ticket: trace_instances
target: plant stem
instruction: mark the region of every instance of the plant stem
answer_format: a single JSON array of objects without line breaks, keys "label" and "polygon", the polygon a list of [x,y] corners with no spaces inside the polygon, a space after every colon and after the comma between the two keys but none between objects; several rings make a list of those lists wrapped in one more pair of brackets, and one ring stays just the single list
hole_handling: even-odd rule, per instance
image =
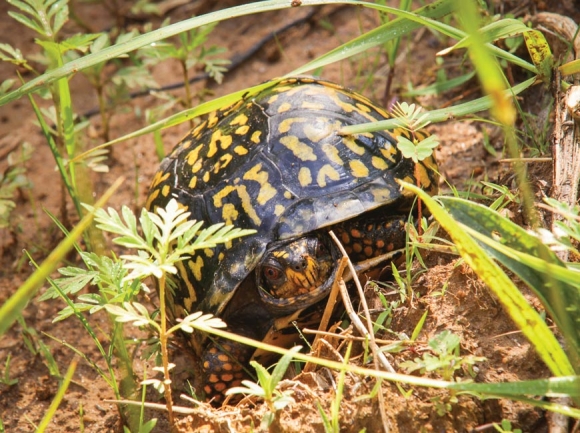
[{"label": "plant stem", "polygon": [[167,346],[167,321],[165,299],[165,287],[166,277],[164,273],[159,279],[160,316],[160,324],[161,328],[160,337],[160,341],[162,356],[162,360],[164,376],[164,393],[166,401],[166,405],[168,412],[168,416],[170,425],[173,426],[174,422],[174,417],[172,409],[171,381],[169,371],[169,360]]},{"label": "plant stem", "polygon": [[[192,107],[192,101],[191,90],[189,81],[189,77],[187,67],[186,60],[182,60],[181,63],[183,73],[185,88],[185,105],[187,109],[193,108]],[[193,119],[190,119],[190,127],[193,128],[194,126]]]}]

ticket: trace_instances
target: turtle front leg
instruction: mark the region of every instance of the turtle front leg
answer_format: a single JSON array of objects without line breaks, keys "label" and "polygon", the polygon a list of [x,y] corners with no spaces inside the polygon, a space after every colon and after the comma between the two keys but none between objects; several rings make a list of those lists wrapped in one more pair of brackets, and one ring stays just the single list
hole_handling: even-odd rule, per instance
[{"label": "turtle front leg", "polygon": [[217,338],[208,345],[202,356],[202,363],[203,375],[202,384],[207,400],[211,399],[212,403],[216,405],[223,403],[226,391],[230,388],[241,385],[242,380],[250,378],[246,370],[254,349],[252,347],[233,341],[221,338]]}]

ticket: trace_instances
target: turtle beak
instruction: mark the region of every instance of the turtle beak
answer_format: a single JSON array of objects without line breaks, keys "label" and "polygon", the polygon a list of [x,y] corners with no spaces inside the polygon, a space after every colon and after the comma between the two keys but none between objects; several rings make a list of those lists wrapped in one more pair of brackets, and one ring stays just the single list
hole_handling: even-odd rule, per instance
[{"label": "turtle beak", "polygon": [[298,294],[308,293],[324,283],[324,281],[319,281],[319,270],[317,261],[309,256],[305,255],[299,258],[298,263],[293,263],[286,268],[286,276],[288,281],[292,281],[296,287],[301,287],[297,290]]}]

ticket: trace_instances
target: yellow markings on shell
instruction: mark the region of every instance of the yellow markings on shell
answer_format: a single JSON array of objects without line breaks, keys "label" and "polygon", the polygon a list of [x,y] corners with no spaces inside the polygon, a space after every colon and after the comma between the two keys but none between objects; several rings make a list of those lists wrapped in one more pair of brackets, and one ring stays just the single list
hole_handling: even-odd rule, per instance
[{"label": "yellow markings on shell", "polygon": [[217,150],[218,142],[221,149],[227,149],[232,144],[233,140],[232,135],[223,134],[221,130],[218,129],[212,133],[211,139],[208,147],[207,157],[210,158],[216,154]]},{"label": "yellow markings on shell", "polygon": [[277,205],[276,205],[274,209],[274,213],[276,216],[280,216],[285,210],[285,207],[283,205],[279,204]]},{"label": "yellow markings on shell", "polygon": [[189,279],[188,274],[183,262],[177,262],[176,265],[182,281],[185,283],[187,290],[189,294],[189,297],[185,299],[185,304],[184,306],[187,311],[191,311],[192,304],[197,300],[197,296],[195,288]]},{"label": "yellow markings on shell", "polygon": [[202,269],[204,265],[204,263],[202,257],[198,255],[195,260],[192,257],[189,261],[188,259],[187,265],[194,277],[197,281],[201,281],[202,277]]},{"label": "yellow markings on shell", "polygon": [[387,188],[373,188],[371,191],[373,195],[374,200],[375,201],[373,202],[386,204],[392,201],[392,195],[391,191]]},{"label": "yellow markings on shell", "polygon": [[321,141],[340,129],[341,126],[339,122],[335,122],[331,123],[328,118],[317,118],[315,122],[305,124],[303,130],[306,137],[311,141],[317,143]]},{"label": "yellow markings on shell", "polygon": [[188,185],[189,188],[191,189],[195,189],[197,184],[198,177],[197,176],[193,176],[190,181]]},{"label": "yellow markings on shell", "polygon": [[240,145],[238,145],[233,149],[234,153],[235,153],[240,156],[246,155],[248,152],[248,150],[244,147]]},{"label": "yellow markings on shell", "polygon": [[235,130],[235,134],[238,135],[246,135],[248,132],[250,128],[250,126],[248,125],[244,125],[239,127]]},{"label": "yellow markings on shell", "polygon": [[200,150],[203,148],[203,144],[199,144],[198,146],[193,149],[189,152],[188,153],[186,157],[187,163],[188,165],[193,166],[197,161],[199,157]]},{"label": "yellow markings on shell", "polygon": [[233,159],[233,155],[228,153],[221,156],[219,160],[218,164],[216,164],[216,169],[214,169],[215,174],[216,173],[220,170],[226,168]]},{"label": "yellow markings on shell", "polygon": [[292,193],[288,192],[290,191],[285,191],[284,194],[284,198],[288,199],[292,199],[293,197]]},{"label": "yellow markings on shell", "polygon": [[[361,104],[367,106],[372,106],[376,108],[372,102],[367,98],[359,93],[350,92],[346,95],[350,98],[353,99],[358,102],[355,104]],[[340,93],[346,94],[344,90]]]},{"label": "yellow markings on shell", "polygon": [[279,93],[284,93],[284,97],[288,97],[293,95],[297,92],[298,92],[302,90],[299,86],[294,86],[295,83],[290,83],[289,81],[289,85],[280,85],[278,86],[274,89],[273,90]]},{"label": "yellow markings on shell", "polygon": [[227,203],[223,206],[222,213],[225,225],[229,225],[234,224],[232,223],[238,219],[239,213],[236,208],[232,203]]},{"label": "yellow markings on shell", "polygon": [[219,118],[217,114],[218,113],[214,111],[209,114],[207,121],[207,128],[212,128],[216,125],[219,120]]},{"label": "yellow markings on shell", "polygon": [[302,102],[301,107],[301,108],[309,110],[318,111],[322,111],[325,107],[325,105],[321,103],[317,103],[310,101],[306,100]]},{"label": "yellow markings on shell", "polygon": [[350,136],[345,136],[342,141],[345,146],[354,153],[358,155],[363,155],[366,151],[365,147],[362,146],[356,143],[354,137],[349,135]]},{"label": "yellow markings on shell", "polygon": [[222,219],[226,220],[226,216],[230,217],[231,210],[228,206],[227,213],[225,207],[226,207],[223,203],[223,199],[233,192],[237,192],[241,202],[242,208],[255,225],[258,226],[261,224],[261,220],[252,205],[252,200],[246,189],[245,185],[227,185],[221,190],[214,194],[213,199],[214,205],[216,208],[220,208],[224,207],[222,211],[224,218]]},{"label": "yellow markings on shell", "polygon": [[414,132],[415,137],[419,142],[429,137],[430,135],[427,131],[423,130],[419,130]]},{"label": "yellow markings on shell", "polygon": [[262,171],[262,164],[258,163],[253,167],[246,172],[243,177],[244,180],[252,180],[258,182],[260,185],[260,190],[256,199],[259,205],[263,205],[276,195],[276,190],[268,181],[269,173],[266,171]]},{"label": "yellow markings on shell", "polygon": [[[338,96],[334,96],[332,99],[341,109],[348,113],[356,112],[370,121],[376,121],[377,119],[366,111],[359,110],[357,106],[347,102],[342,101]],[[349,97],[353,97],[350,94]]]},{"label": "yellow markings on shell", "polygon": [[151,192],[147,199],[145,207],[146,207],[146,209],[152,210],[151,207],[152,202],[159,196],[160,191],[159,189],[155,189],[155,190]]},{"label": "yellow markings on shell", "polygon": [[411,133],[407,130],[403,128],[396,128],[391,131],[391,134],[395,137],[403,136],[411,141],[415,141],[415,139]]},{"label": "yellow markings on shell", "polygon": [[232,125],[246,125],[248,121],[248,116],[242,113],[235,117],[230,123]]},{"label": "yellow markings on shell", "polygon": [[425,164],[426,161],[423,161],[415,165],[415,174],[420,182],[422,188],[430,194],[436,193],[437,187],[434,183],[429,175],[428,168]]},{"label": "yellow markings on shell", "polygon": [[262,131],[255,131],[252,135],[250,139],[251,142],[258,144],[260,141],[260,137],[262,133]]},{"label": "yellow markings on shell", "polygon": [[369,173],[368,167],[361,161],[359,160],[350,160],[349,163],[352,175],[357,178],[368,177]]},{"label": "yellow markings on shell", "polygon": [[193,129],[192,129],[190,133],[192,137],[196,138],[200,135],[207,125],[207,121],[204,121],[198,125]]},{"label": "yellow markings on shell", "polygon": [[164,184],[161,190],[161,194],[165,197],[167,197],[169,194],[171,190],[171,186],[166,184],[165,186]]},{"label": "yellow markings on shell", "polygon": [[204,255],[209,258],[212,258],[214,255],[215,254],[213,249],[209,248],[207,248],[203,250]]},{"label": "yellow markings on shell", "polygon": [[289,102],[285,102],[281,104],[280,105],[278,108],[278,113],[283,113],[291,109],[292,108],[292,104],[288,103]]},{"label": "yellow markings on shell", "polygon": [[338,165],[344,165],[344,162],[340,156],[340,154],[338,150],[334,144],[322,144],[321,149],[325,154],[327,156],[328,160]]},{"label": "yellow markings on shell", "polygon": [[228,106],[224,107],[219,110],[221,114],[223,117],[227,116],[233,112],[237,111],[242,104],[244,103],[244,99],[239,99],[239,100],[232,104]]},{"label": "yellow markings on shell", "polygon": [[[410,175],[403,177],[402,181],[407,183],[414,184],[416,183],[416,179],[412,176]],[[403,193],[403,195],[407,196],[412,195],[412,193],[408,192],[410,190],[404,189],[401,188]]]},{"label": "yellow markings on shell", "polygon": [[152,181],[151,187],[149,188],[153,189],[154,188],[162,182],[168,179],[171,173],[167,172],[165,173],[161,171],[158,171],[155,175]]},{"label": "yellow markings on shell", "polygon": [[330,164],[325,164],[319,171],[317,175],[317,182],[320,187],[325,187],[327,183],[327,178],[331,180],[336,181],[340,179],[340,175]]},{"label": "yellow markings on shell", "polygon": [[296,157],[302,161],[315,161],[317,158],[313,151],[312,147],[298,140],[297,136],[287,136],[280,138],[280,143],[290,150]]},{"label": "yellow markings on shell", "polygon": [[381,148],[380,151],[383,156],[383,157],[392,162],[396,162],[395,156],[397,155],[397,151],[395,147],[394,146],[390,146],[387,148]]},{"label": "yellow markings on shell", "polygon": [[298,174],[298,179],[301,186],[304,187],[310,185],[312,182],[312,177],[310,169],[306,167],[301,167]]},{"label": "yellow markings on shell", "polygon": [[299,122],[303,122],[305,120],[302,118],[288,118],[281,121],[278,126],[278,130],[281,134],[285,134],[286,133],[290,130],[293,123]]},{"label": "yellow markings on shell", "polygon": [[207,171],[203,174],[202,179],[206,184],[209,181],[210,177],[210,173],[211,172]]},{"label": "yellow markings on shell", "polygon": [[199,158],[201,159],[197,159],[191,168],[191,172],[194,174],[200,171],[203,165],[203,159]]},{"label": "yellow markings on shell", "polygon": [[370,107],[368,105],[358,102],[355,104],[359,111],[363,112],[367,112],[367,113],[371,111]]},{"label": "yellow markings on shell", "polygon": [[390,167],[389,166],[385,160],[379,157],[375,156],[374,155],[371,159],[371,164],[372,164],[374,168],[381,170],[386,170]]},{"label": "yellow markings on shell", "polygon": [[227,167],[233,158],[233,155],[229,154],[226,154],[222,155],[214,166],[212,170],[214,174],[221,172],[219,171]]},{"label": "yellow markings on shell", "polygon": [[279,97],[279,95],[277,94],[275,94],[271,96],[270,97],[267,102],[268,104],[272,104],[276,102]]}]

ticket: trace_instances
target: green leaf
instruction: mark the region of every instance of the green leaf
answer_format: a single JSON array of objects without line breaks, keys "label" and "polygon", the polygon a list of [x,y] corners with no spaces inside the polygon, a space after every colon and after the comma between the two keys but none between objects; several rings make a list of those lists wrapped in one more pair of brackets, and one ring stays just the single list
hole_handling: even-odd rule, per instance
[{"label": "green leaf", "polygon": [[564,64],[558,68],[562,76],[567,76],[575,74],[580,73],[580,59],[576,59],[576,60],[571,61]]},{"label": "green leaf", "polygon": [[50,7],[48,15],[51,17],[54,16],[54,20],[52,28],[54,34],[58,33],[62,27],[68,19],[68,5],[67,7],[68,0],[59,0]]},{"label": "green leaf", "polygon": [[425,159],[433,154],[433,149],[436,148],[439,144],[438,138],[434,135],[429,136],[416,144],[411,141],[402,135],[397,137],[397,146],[405,158],[410,158],[416,163]]},{"label": "green leaf", "polygon": [[278,383],[282,380],[290,364],[294,358],[294,354],[300,351],[302,347],[300,346],[294,346],[279,360],[274,369],[272,373],[271,379],[271,383],[272,389],[276,387]]},{"label": "green leaf", "polygon": [[27,13],[30,15],[36,15],[36,10],[31,6],[25,2],[20,0],[7,0],[7,3],[11,4],[11,5],[16,7],[22,11]]},{"label": "green leaf", "polygon": [[10,16],[17,21],[25,26],[30,28],[36,32],[40,34],[44,35],[44,31],[43,27],[38,25],[37,23],[25,16],[19,13],[9,11],[8,14]]},{"label": "green leaf", "polygon": [[[486,242],[480,237],[475,238],[483,249],[490,255],[521,278],[540,299],[562,332],[567,342],[570,355],[580,362],[580,272],[573,272],[567,268],[539,237],[530,233],[493,210],[481,205],[457,198],[448,197],[440,199],[452,216],[460,223],[490,240]],[[560,279],[554,268],[573,274],[566,282]],[[536,259],[531,261],[527,258]]]},{"label": "green leaf", "polygon": [[89,50],[91,43],[103,34],[76,34],[66,39],[59,44],[63,49],[62,53],[63,53],[69,50],[77,50],[83,52],[83,53]]},{"label": "green leaf", "polygon": [[530,30],[524,33],[524,39],[531,58],[538,71],[540,76],[545,83],[550,83],[552,72],[552,68],[554,63],[554,59],[549,45],[544,36],[539,30]]},{"label": "green leaf", "polygon": [[451,353],[456,350],[459,346],[460,341],[459,337],[448,330],[444,330],[439,334],[429,341],[428,345],[433,349],[435,353],[442,355],[444,354]]},{"label": "green leaf", "polygon": [[530,305],[512,281],[465,230],[462,225],[456,222],[433,198],[416,186],[403,182],[404,189],[408,189],[418,195],[441,225],[447,232],[456,246],[458,251],[466,262],[496,295],[510,316],[526,337],[530,340],[545,363],[556,376],[569,376],[574,374],[574,369],[555,336],[540,316]]},{"label": "green leaf", "polygon": [[[65,276],[64,278],[59,278],[54,281],[60,288],[62,292],[68,295],[77,293],[86,286],[94,281],[98,275],[98,272],[93,271],[89,271],[85,269],[73,267],[60,268],[58,272]],[[52,287],[39,297],[39,300],[43,301],[57,298],[61,295]]]}]

